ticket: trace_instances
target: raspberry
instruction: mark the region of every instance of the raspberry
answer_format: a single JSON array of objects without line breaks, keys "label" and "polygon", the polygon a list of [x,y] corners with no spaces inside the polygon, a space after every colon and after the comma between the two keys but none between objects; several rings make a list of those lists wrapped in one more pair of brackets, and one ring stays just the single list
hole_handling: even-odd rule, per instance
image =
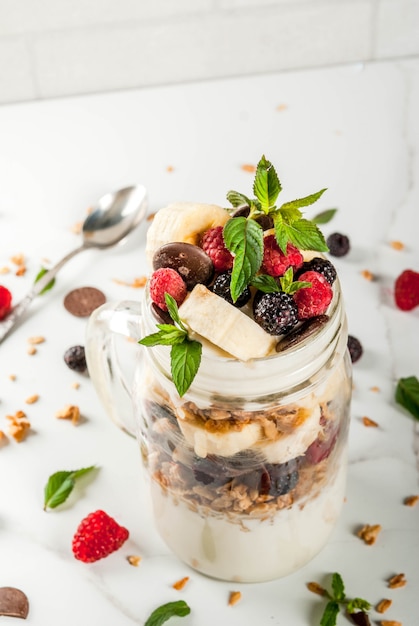
[{"label": "raspberry", "polygon": [[331,287],[323,275],[314,271],[309,271],[299,275],[299,281],[306,281],[311,283],[311,287],[304,287],[295,292],[294,299],[297,305],[299,319],[305,319],[324,314],[331,301],[333,296],[333,292]]},{"label": "raspberry", "polygon": [[254,320],[267,332],[272,335],[278,335],[283,334],[291,330],[298,322],[298,311],[297,306],[292,296],[284,292],[266,293],[258,292],[255,297],[253,303]]},{"label": "raspberry", "polygon": [[358,339],[352,335],[348,335],[347,344],[352,364],[360,359],[363,353],[363,349],[362,345]]},{"label": "raspberry", "polygon": [[323,275],[331,286],[336,279],[337,275],[336,269],[333,265],[329,260],[319,257],[315,257],[309,261],[304,262],[302,266],[296,274],[294,279],[299,280],[299,276],[303,273],[307,271],[315,271]]},{"label": "raspberry", "polygon": [[326,241],[327,245],[329,248],[329,253],[333,256],[340,257],[344,256],[349,252],[350,248],[350,242],[347,236],[337,232],[330,234]]},{"label": "raspberry", "polygon": [[71,370],[76,371],[82,373],[87,370],[87,365],[85,355],[85,350],[83,346],[77,345],[71,347],[67,349],[64,355],[64,360],[67,365]]},{"label": "raspberry", "polygon": [[125,528],[121,526],[112,518],[101,509],[91,513],[80,522],[72,541],[72,550],[75,558],[86,563],[94,562],[107,556],[120,548],[129,536],[129,531]]},{"label": "raspberry", "polygon": [[400,309],[406,311],[412,310],[419,305],[419,273],[409,269],[403,271],[398,277],[395,282],[395,289],[394,294],[396,306]]},{"label": "raspberry", "polygon": [[222,272],[232,268],[234,259],[232,255],[225,245],[223,237],[223,226],[218,226],[209,229],[202,235],[201,247],[212,260],[214,267],[217,272]]},{"label": "raspberry", "polygon": [[0,285],[0,320],[4,318],[9,312],[11,308],[11,304],[12,298],[11,292],[4,286]]},{"label": "raspberry", "polygon": [[212,291],[217,295],[223,298],[228,302],[238,308],[242,307],[249,301],[251,297],[251,293],[248,287],[244,290],[234,304],[231,295],[230,287],[231,281],[231,272],[225,272],[220,274],[216,279],[212,287]]},{"label": "raspberry", "polygon": [[153,302],[163,310],[167,312],[167,307],[165,299],[165,292],[172,296],[178,305],[180,305],[186,297],[187,291],[186,285],[181,276],[173,268],[160,268],[153,272],[151,276],[149,285],[151,298]]},{"label": "raspberry", "polygon": [[287,245],[287,254],[285,255],[279,247],[277,243],[274,235],[269,235],[264,238],[264,249],[262,265],[262,270],[266,273],[272,276],[282,276],[291,265],[294,269],[298,269],[303,263],[303,257],[301,253],[293,244],[289,243]]}]

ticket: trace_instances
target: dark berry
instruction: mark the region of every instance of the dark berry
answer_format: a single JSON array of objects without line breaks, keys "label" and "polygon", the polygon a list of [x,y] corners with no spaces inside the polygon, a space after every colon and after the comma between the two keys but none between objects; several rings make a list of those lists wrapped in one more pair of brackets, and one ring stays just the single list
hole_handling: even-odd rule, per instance
[{"label": "dark berry", "polygon": [[267,332],[272,335],[278,335],[283,334],[291,330],[298,322],[298,308],[292,296],[284,292],[266,293],[257,292],[253,304],[254,320]]},{"label": "dark berry", "polygon": [[273,218],[269,215],[262,214],[254,220],[261,226],[264,231],[272,229],[274,226]]},{"label": "dark berry", "polygon": [[348,335],[348,339],[347,342],[348,348],[352,363],[354,363],[360,359],[363,353],[363,349],[362,345],[358,339],[352,335]]},{"label": "dark berry", "polygon": [[230,285],[231,283],[231,272],[224,272],[218,276],[214,282],[212,289],[213,293],[223,298],[228,302],[236,307],[241,308],[250,300],[251,294],[250,290],[246,287],[245,289],[239,297],[234,304],[231,295]]},{"label": "dark berry", "polygon": [[271,495],[276,497],[284,495],[293,489],[297,485],[299,478],[299,474],[297,468],[297,463],[295,459],[291,461],[280,464],[265,464],[265,470],[262,475],[260,490],[261,495]]},{"label": "dark berry", "polygon": [[236,217],[245,217],[247,218],[250,213],[250,206],[246,204],[239,206],[231,213],[231,217],[235,218]]},{"label": "dark berry", "polygon": [[341,257],[345,255],[349,252],[350,248],[350,242],[348,236],[336,232],[329,235],[326,241],[327,245],[329,248],[329,252],[332,256]]},{"label": "dark berry", "polygon": [[87,365],[85,355],[85,350],[83,346],[77,345],[72,347],[71,347],[65,352],[64,356],[64,360],[68,367],[72,370],[82,373],[87,370]]},{"label": "dark berry", "polygon": [[307,271],[315,271],[323,275],[331,286],[336,279],[337,275],[336,269],[330,261],[326,259],[320,257],[316,257],[308,261],[304,262],[302,266],[298,271],[295,276],[295,280],[299,280],[300,275]]}]

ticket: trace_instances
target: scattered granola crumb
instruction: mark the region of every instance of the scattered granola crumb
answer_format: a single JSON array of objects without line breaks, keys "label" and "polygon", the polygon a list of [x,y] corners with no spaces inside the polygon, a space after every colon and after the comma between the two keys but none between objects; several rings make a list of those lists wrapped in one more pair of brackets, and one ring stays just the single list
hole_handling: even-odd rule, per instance
[{"label": "scattered granola crumb", "polygon": [[322,596],[326,595],[326,591],[321,585],[316,582],[310,582],[308,583],[307,584],[307,588],[312,592]]},{"label": "scattered granola crumb", "polygon": [[380,524],[371,525],[367,524],[357,531],[357,536],[361,538],[368,546],[374,544],[378,536],[378,535],[382,528]]},{"label": "scattered granola crumb", "polygon": [[71,226],[70,230],[75,234],[80,234],[82,231],[83,222],[79,221],[78,221]]},{"label": "scattered granola crumb", "polygon": [[367,427],[378,427],[378,423],[366,416],[365,415],[362,419],[363,424]]},{"label": "scattered granola crumb", "polygon": [[80,419],[80,411],[78,406],[72,405],[67,405],[61,410],[56,412],[55,416],[59,419],[63,419],[70,420],[73,424],[77,424]]},{"label": "scattered granola crumb", "polygon": [[23,254],[21,253],[11,256],[10,259],[10,260],[14,265],[21,266],[25,265],[25,258]]},{"label": "scattered granola crumb", "polygon": [[3,430],[0,430],[0,446],[2,446],[7,441],[7,437]]},{"label": "scattered granola crumb", "polygon": [[168,165],[166,168],[166,170],[169,174],[170,173],[174,171],[174,167],[172,165]]},{"label": "scattered granola crumb", "polygon": [[390,245],[393,249],[398,250],[402,250],[405,248],[405,244],[403,242],[396,240],[392,240],[394,241],[390,241]]},{"label": "scattered granola crumb", "polygon": [[253,173],[256,172],[256,166],[252,164],[242,164],[241,167],[242,170],[249,173]]},{"label": "scattered granola crumb", "polygon": [[361,271],[361,274],[366,280],[371,281],[375,280],[375,278],[374,274],[370,271],[366,269]]},{"label": "scattered granola crumb", "polygon": [[14,374],[10,374],[9,376],[9,380],[14,381],[16,380],[16,375]]},{"label": "scattered granola crumb", "polygon": [[172,586],[174,589],[178,590],[182,590],[186,585],[190,579],[189,576],[187,576],[175,582]]},{"label": "scattered granola crumb", "polygon": [[17,276],[23,276],[26,272],[27,269],[26,266],[22,265],[20,265],[16,271],[15,274]]},{"label": "scattered granola crumb", "polygon": [[375,392],[380,392],[380,387],[376,386],[372,386],[370,389],[370,391]]},{"label": "scattered granola crumb", "polygon": [[407,583],[404,573],[400,573],[393,576],[388,580],[388,587],[391,588],[397,588],[405,586]]},{"label": "scattered granola crumb", "polygon": [[141,557],[136,555],[130,555],[126,557],[126,558],[130,565],[137,567],[138,567],[139,564],[141,560]]},{"label": "scattered granola crumb", "polygon": [[80,383],[78,382],[73,382],[72,384],[72,388],[77,390],[78,389],[80,388]]},{"label": "scattered granola crumb", "polygon": [[30,346],[27,351],[28,356],[29,355],[33,355],[37,353],[37,351],[36,347],[32,346]]},{"label": "scattered granola crumb", "polygon": [[10,268],[8,266],[4,266],[0,268],[0,274],[6,274],[10,272]]},{"label": "scattered granola crumb", "polygon": [[39,398],[39,395],[37,394],[33,394],[33,395],[26,398],[25,403],[28,404],[33,404],[37,402]]},{"label": "scattered granola crumb", "polygon": [[152,221],[154,218],[156,213],[155,212],[151,212],[153,213],[148,214],[146,220],[147,221]]},{"label": "scattered granola crumb", "polygon": [[20,443],[20,442],[24,440],[29,429],[31,425],[29,421],[27,420],[26,415],[23,411],[19,410],[13,415],[6,415],[6,419],[8,419],[10,423],[8,430],[10,436],[14,438],[16,442]]},{"label": "scattered granola crumb", "polygon": [[129,282],[118,279],[113,279],[113,282],[117,283],[118,284],[135,288],[143,288],[146,284],[147,280],[147,276],[139,276],[141,277],[137,277],[131,282]]},{"label": "scattered granola crumb", "polygon": [[392,600],[388,599],[382,599],[376,606],[376,611],[381,614],[387,611],[390,607],[392,603]]},{"label": "scattered granola crumb", "polygon": [[241,592],[239,591],[232,591],[229,596],[229,600],[228,602],[229,606],[233,606],[239,602],[241,600],[242,596]]},{"label": "scattered granola crumb", "polygon": [[409,496],[404,499],[404,504],[407,506],[413,507],[414,506],[418,503],[419,499],[419,495],[411,495],[413,496]]},{"label": "scattered granola crumb", "polygon": [[32,345],[36,345],[45,342],[45,337],[41,336],[35,336],[28,338],[28,343]]},{"label": "scattered granola crumb", "polygon": [[284,111],[288,109],[288,105],[284,104],[286,103],[281,103],[276,107],[276,111],[280,112]]},{"label": "scattered granola crumb", "polygon": [[379,622],[380,624],[380,626],[402,626],[402,623],[398,621],[392,620],[383,620]]}]

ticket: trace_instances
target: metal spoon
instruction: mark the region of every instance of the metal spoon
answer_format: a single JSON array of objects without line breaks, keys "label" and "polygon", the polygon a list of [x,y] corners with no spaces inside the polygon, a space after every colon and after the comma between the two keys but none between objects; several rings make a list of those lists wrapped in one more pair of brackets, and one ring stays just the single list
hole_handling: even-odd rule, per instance
[{"label": "metal spoon", "polygon": [[115,245],[125,239],[130,232],[144,219],[148,204],[146,188],[141,185],[128,187],[108,193],[98,200],[92,211],[83,223],[82,230],[83,242],[80,246],[69,253],[39,279],[22,301],[15,306],[4,321],[0,323],[0,343],[4,340],[14,327],[21,316],[25,313],[33,299],[45,288],[67,262],[81,251],[93,248],[104,249]]}]

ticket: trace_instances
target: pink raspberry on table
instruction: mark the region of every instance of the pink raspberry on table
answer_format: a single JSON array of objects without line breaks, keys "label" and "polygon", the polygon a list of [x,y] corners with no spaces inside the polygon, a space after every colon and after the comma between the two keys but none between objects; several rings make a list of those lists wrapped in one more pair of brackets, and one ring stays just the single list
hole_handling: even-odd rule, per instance
[{"label": "pink raspberry on table", "polygon": [[223,226],[218,226],[209,229],[202,235],[201,247],[211,259],[213,263],[215,271],[222,272],[231,269],[233,266],[234,257],[226,247],[223,238]]},{"label": "pink raspberry on table", "polygon": [[306,271],[298,277],[299,282],[311,282],[311,287],[304,287],[297,290],[293,296],[298,308],[298,315],[299,319],[308,319],[325,313],[333,297],[333,291],[331,286],[323,275],[315,271]]},{"label": "pink raspberry on table", "polygon": [[395,282],[395,287],[394,294],[396,306],[400,309],[406,311],[410,311],[419,305],[419,273],[409,269],[402,272],[397,278]]},{"label": "pink raspberry on table", "polygon": [[287,245],[287,254],[284,254],[277,243],[274,235],[269,235],[264,238],[264,249],[262,265],[262,271],[272,276],[282,276],[291,265],[295,270],[302,266],[304,260],[300,251],[293,244],[289,243]]},{"label": "pink raspberry on table", "polygon": [[153,272],[149,281],[150,296],[153,302],[162,310],[167,311],[167,307],[165,299],[165,292],[172,296],[178,305],[180,305],[186,297],[187,291],[186,285],[181,276],[173,268],[160,268]]}]

